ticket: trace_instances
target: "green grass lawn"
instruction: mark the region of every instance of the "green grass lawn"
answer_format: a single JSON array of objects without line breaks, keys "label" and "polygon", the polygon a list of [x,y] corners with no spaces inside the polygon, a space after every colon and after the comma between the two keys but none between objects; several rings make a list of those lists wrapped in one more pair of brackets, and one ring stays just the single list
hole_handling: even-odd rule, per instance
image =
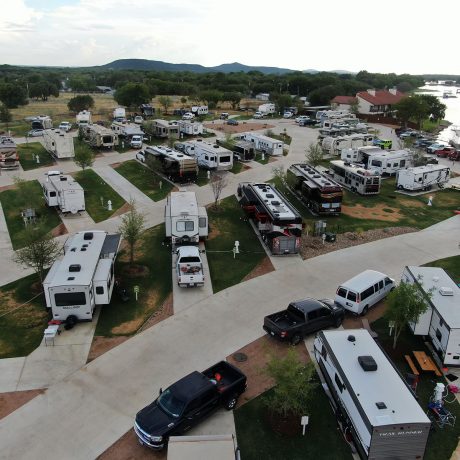
[{"label": "green grass lawn", "polygon": [[38,181],[31,181],[27,184],[29,192],[35,198],[31,201],[27,201],[17,189],[12,189],[4,191],[0,193],[0,199],[5,217],[7,226],[14,250],[19,249],[23,247],[24,241],[23,229],[25,228],[23,219],[21,215],[21,211],[27,208],[31,208],[35,209],[38,218],[37,223],[41,224],[40,231],[47,233],[51,231],[61,223],[59,216],[54,208],[47,207],[42,196],[42,190]]},{"label": "green grass lawn", "polygon": [[16,120],[8,123],[8,124],[4,123],[0,123],[0,132],[4,131],[7,134],[9,130],[12,136],[18,137],[22,137],[26,135],[31,129],[31,123],[20,120]]},{"label": "green grass lawn", "polygon": [[[207,255],[214,293],[239,283],[267,256],[253,229],[247,221],[243,212],[236,198],[232,196],[221,201],[219,209],[208,208],[208,212],[210,227],[210,236],[206,243]],[[234,259],[232,250],[236,239],[240,242],[240,252]]]},{"label": "green grass lawn", "polygon": [[[18,151],[20,160],[20,164],[25,171],[39,168],[45,166],[54,165],[55,163],[53,158],[45,149],[41,143],[37,142],[30,142],[30,140],[28,144],[21,144],[17,146]],[[37,163],[36,158],[37,153],[39,155],[40,163]]]},{"label": "green grass lawn", "polygon": [[[75,179],[83,188],[85,192],[85,200],[86,210],[91,217],[96,223],[107,219],[118,209],[125,204],[124,199],[94,171],[91,169],[85,169],[75,174]],[[112,211],[107,211],[107,203],[110,199],[112,203]],[[101,198],[102,196],[104,205],[101,205]]]},{"label": "green grass lawn", "polygon": [[[400,194],[395,192],[395,178],[382,180],[381,193],[375,196],[362,196],[344,189],[343,205],[350,207],[356,207],[375,208],[377,213],[384,211],[387,215],[391,215],[392,220],[382,220],[375,218],[361,218],[346,214],[336,217],[326,217],[327,223],[327,230],[336,233],[343,233],[349,231],[363,231],[375,228],[410,226],[418,229],[422,229],[453,216],[453,212],[460,204],[460,192],[452,189],[441,190],[430,194],[413,197]],[[319,217],[311,215],[306,206],[294,195],[287,190],[278,180],[274,179],[275,185],[283,192],[309,225],[313,226],[313,221],[321,220]],[[434,196],[432,207],[427,206],[428,195]]]},{"label": "green grass lawn", "polygon": [[319,387],[317,392],[311,401],[308,413],[310,420],[304,437],[301,432],[300,417],[297,432],[289,436],[281,435],[273,431],[267,419],[267,409],[263,399],[270,395],[271,390],[245,404],[234,412],[235,426],[242,459],[247,460],[302,460],[306,459],[331,460],[352,459],[351,451],[337,428],[336,421],[324,391]]},{"label": "green grass lawn", "polygon": [[[159,201],[165,198],[174,187],[170,183],[151,171],[149,168],[145,167],[136,160],[131,160],[121,164],[121,165],[115,168],[115,170],[129,181],[150,198],[154,201]],[[160,187],[160,182],[162,183],[161,188]]]},{"label": "green grass lawn", "polygon": [[200,186],[200,187],[208,184],[209,182],[207,174],[208,174],[208,170],[202,169],[204,168],[199,168],[196,183],[196,185]]},{"label": "green grass lawn", "polygon": [[[31,302],[25,305],[21,308],[13,312],[12,310],[17,307],[33,298],[37,294],[31,291],[31,285],[38,280],[37,276],[33,274],[4,286],[0,288],[0,359],[25,356],[31,353],[34,349],[38,347],[43,337],[43,332],[47,325],[48,318],[48,314],[45,308],[45,300],[43,294],[37,297]],[[4,316],[6,312],[12,312]]]},{"label": "green grass lawn", "polygon": [[262,153],[258,152],[256,152],[254,160],[255,161],[263,165],[264,165],[268,164],[270,156],[266,154],[264,155],[264,159],[262,159]]},{"label": "green grass lawn", "polygon": [[[116,278],[121,280],[121,284],[128,292],[131,299],[127,302],[123,302],[115,290],[110,304],[102,308],[95,334],[103,336],[129,335],[134,334],[145,321],[157,310],[172,291],[171,254],[170,246],[163,245],[165,234],[164,223],[144,232],[143,237],[136,250],[135,264],[142,265],[148,268],[148,272],[146,276],[131,277],[123,276],[123,269],[129,265],[126,254],[120,253],[115,268]],[[141,289],[136,302],[133,289],[136,284]]]},{"label": "green grass lawn", "polygon": [[451,277],[457,284],[460,283],[460,256],[452,256],[452,257],[441,259],[426,264],[423,266],[432,267],[436,267],[443,268]]},{"label": "green grass lawn", "polygon": [[233,166],[231,170],[230,171],[231,173],[236,174],[240,173],[243,169],[244,164],[240,161],[236,161],[234,160]]}]

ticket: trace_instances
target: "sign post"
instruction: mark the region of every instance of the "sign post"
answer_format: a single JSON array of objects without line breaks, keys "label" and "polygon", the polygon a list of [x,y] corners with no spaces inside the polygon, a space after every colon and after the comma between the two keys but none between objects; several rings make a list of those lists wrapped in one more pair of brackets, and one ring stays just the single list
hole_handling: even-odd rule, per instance
[{"label": "sign post", "polygon": [[302,416],[301,419],[302,431],[304,432],[301,434],[305,435],[306,426],[308,425],[309,421],[309,416]]},{"label": "sign post", "polygon": [[135,294],[136,301],[138,301],[138,295],[140,291],[140,287],[137,285],[135,285],[133,289]]}]

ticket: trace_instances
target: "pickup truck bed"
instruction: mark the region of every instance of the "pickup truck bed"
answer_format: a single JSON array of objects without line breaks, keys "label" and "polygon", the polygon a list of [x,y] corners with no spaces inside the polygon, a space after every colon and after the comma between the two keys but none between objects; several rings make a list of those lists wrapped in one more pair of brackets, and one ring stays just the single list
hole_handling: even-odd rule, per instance
[{"label": "pickup truck bed", "polygon": [[280,329],[284,329],[292,327],[302,322],[302,319],[298,317],[286,310],[281,311],[267,316],[267,319],[276,327]]}]

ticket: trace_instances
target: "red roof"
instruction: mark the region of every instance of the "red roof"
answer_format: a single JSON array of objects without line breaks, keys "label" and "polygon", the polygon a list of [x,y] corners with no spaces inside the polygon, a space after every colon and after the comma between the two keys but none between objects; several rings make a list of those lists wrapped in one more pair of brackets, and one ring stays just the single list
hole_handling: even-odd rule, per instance
[{"label": "red roof", "polygon": [[392,105],[397,103],[406,96],[406,94],[398,91],[397,90],[395,95],[386,90],[375,90],[375,96],[366,91],[359,92],[356,96],[361,98],[367,101],[373,105]]},{"label": "red roof", "polygon": [[352,96],[337,96],[332,99],[331,103],[344,104],[352,105],[353,104],[357,102],[357,101],[356,97]]}]

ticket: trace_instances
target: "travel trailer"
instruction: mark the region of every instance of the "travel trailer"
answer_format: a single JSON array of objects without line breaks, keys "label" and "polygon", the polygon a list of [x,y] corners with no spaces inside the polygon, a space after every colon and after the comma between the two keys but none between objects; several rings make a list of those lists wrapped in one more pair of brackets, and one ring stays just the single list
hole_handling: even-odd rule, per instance
[{"label": "travel trailer", "polygon": [[275,139],[269,137],[261,134],[250,132],[246,132],[248,133],[243,133],[238,136],[239,138],[254,144],[254,148],[258,151],[268,155],[275,156],[279,156],[283,155],[284,144],[282,141]]},{"label": "travel trailer", "polygon": [[203,134],[203,127],[202,123],[194,121],[186,120],[179,120],[178,123],[179,133],[186,135],[199,135]]},{"label": "travel trailer", "polygon": [[429,337],[444,366],[460,366],[460,288],[444,269],[435,267],[406,266],[403,272],[401,281],[412,284],[416,284],[424,294],[428,307],[426,311],[414,322],[408,324],[415,335],[425,336]]},{"label": "travel trailer", "polygon": [[12,138],[8,136],[0,136],[0,169],[14,169],[19,167],[19,156],[16,144]]},{"label": "travel trailer", "polygon": [[342,160],[334,160],[330,162],[331,164],[330,175],[334,180],[346,188],[361,195],[367,195],[378,194],[380,191],[381,177],[377,172],[370,170],[366,170],[363,165],[345,162]]},{"label": "travel trailer", "polygon": [[230,170],[233,166],[233,152],[217,144],[211,144],[200,139],[194,140],[196,141],[179,142],[175,145],[177,149],[191,156],[196,158],[199,167],[206,169],[219,171]]},{"label": "travel trailer", "polygon": [[208,114],[208,106],[192,106],[191,109],[191,113],[195,115],[195,116],[206,115]]},{"label": "travel trailer", "polygon": [[351,329],[346,330],[320,331],[314,341],[314,355],[319,367],[320,376],[339,426],[348,442],[354,446],[361,459],[377,460],[390,459],[423,459],[431,426],[431,422],[417,401],[413,392],[405,382],[397,369],[366,329]]},{"label": "travel trailer", "polygon": [[392,176],[398,173],[400,170],[409,168],[413,163],[413,156],[411,152],[404,150],[388,151],[380,150],[380,153],[371,154],[368,159],[367,168],[378,172],[382,176]]},{"label": "travel trailer", "polygon": [[44,129],[42,130],[48,129],[52,129],[53,127],[52,119],[48,116],[42,115],[36,117],[31,120],[31,128],[32,130],[39,129]]},{"label": "travel trailer", "polygon": [[154,120],[147,120],[142,123],[142,126],[145,131],[145,133],[155,137],[164,138],[179,138],[179,127],[178,122],[174,121],[169,121],[161,119],[156,119]]},{"label": "travel trailer", "polygon": [[58,159],[72,158],[75,156],[74,145],[74,138],[71,133],[64,132],[58,129],[48,129],[43,131],[43,135],[44,145],[45,149],[53,156]]},{"label": "travel trailer", "polygon": [[168,196],[165,208],[165,221],[166,237],[171,239],[172,246],[184,244],[188,245],[193,244],[198,244],[200,240],[208,237],[208,216],[205,208],[198,205],[195,192],[181,190],[177,192],[173,192]]},{"label": "travel trailer", "polygon": [[357,148],[362,146],[371,145],[374,138],[374,135],[362,134],[351,134],[353,135],[335,137],[329,136],[323,139],[322,143],[322,147],[325,152],[331,155],[335,155],[340,156],[343,149]]},{"label": "travel trailer", "polygon": [[129,138],[135,135],[139,135],[143,136],[144,132],[139,125],[134,123],[122,122],[114,121],[111,126],[112,131],[116,133],[117,135],[122,137]]},{"label": "travel trailer", "polygon": [[276,108],[275,104],[271,103],[267,103],[265,104],[261,104],[258,108],[258,112],[259,112],[264,116],[271,115],[276,113]]},{"label": "travel trailer", "polygon": [[91,112],[85,110],[80,112],[76,115],[76,122],[78,127],[85,126],[91,124],[92,122]]},{"label": "travel trailer", "polygon": [[308,164],[292,164],[287,171],[287,182],[289,187],[307,206],[315,215],[340,215],[343,195],[343,190],[341,186],[326,175]]},{"label": "travel trailer", "polygon": [[58,171],[50,171],[45,174],[46,180],[42,185],[42,187],[46,203],[50,207],[58,207],[62,213],[66,214],[67,213],[76,214],[85,210],[85,202],[84,191],[80,184],[74,180],[72,176],[68,175],[64,175]]},{"label": "travel trailer", "polygon": [[118,145],[118,136],[115,132],[108,128],[95,124],[90,124],[82,127],[83,137],[84,141],[88,143],[91,147],[96,148],[100,148],[111,149]]},{"label": "travel trailer", "polygon": [[120,243],[121,235],[117,234],[109,234],[104,231],[80,231],[68,238],[64,246],[64,256],[52,265],[43,283],[47,308],[51,309],[51,316],[53,320],[60,320],[70,324],[74,324],[79,321],[91,321],[93,317],[96,306],[110,303],[115,281],[114,264]]},{"label": "travel trailer", "polygon": [[122,122],[126,120],[126,109],[123,107],[118,107],[113,110],[113,120],[116,121]]},{"label": "travel trailer", "polygon": [[427,164],[429,165],[410,168],[398,171],[397,174],[397,188],[403,190],[413,191],[428,190],[437,185],[441,189],[450,179],[450,168],[440,164]]},{"label": "travel trailer", "polygon": [[273,255],[278,255],[297,254],[300,250],[300,243],[302,228],[302,218],[298,212],[280,192],[275,189],[272,185],[265,183],[254,184],[250,183],[240,183],[237,192],[240,202],[241,207],[253,222],[262,239]]}]

